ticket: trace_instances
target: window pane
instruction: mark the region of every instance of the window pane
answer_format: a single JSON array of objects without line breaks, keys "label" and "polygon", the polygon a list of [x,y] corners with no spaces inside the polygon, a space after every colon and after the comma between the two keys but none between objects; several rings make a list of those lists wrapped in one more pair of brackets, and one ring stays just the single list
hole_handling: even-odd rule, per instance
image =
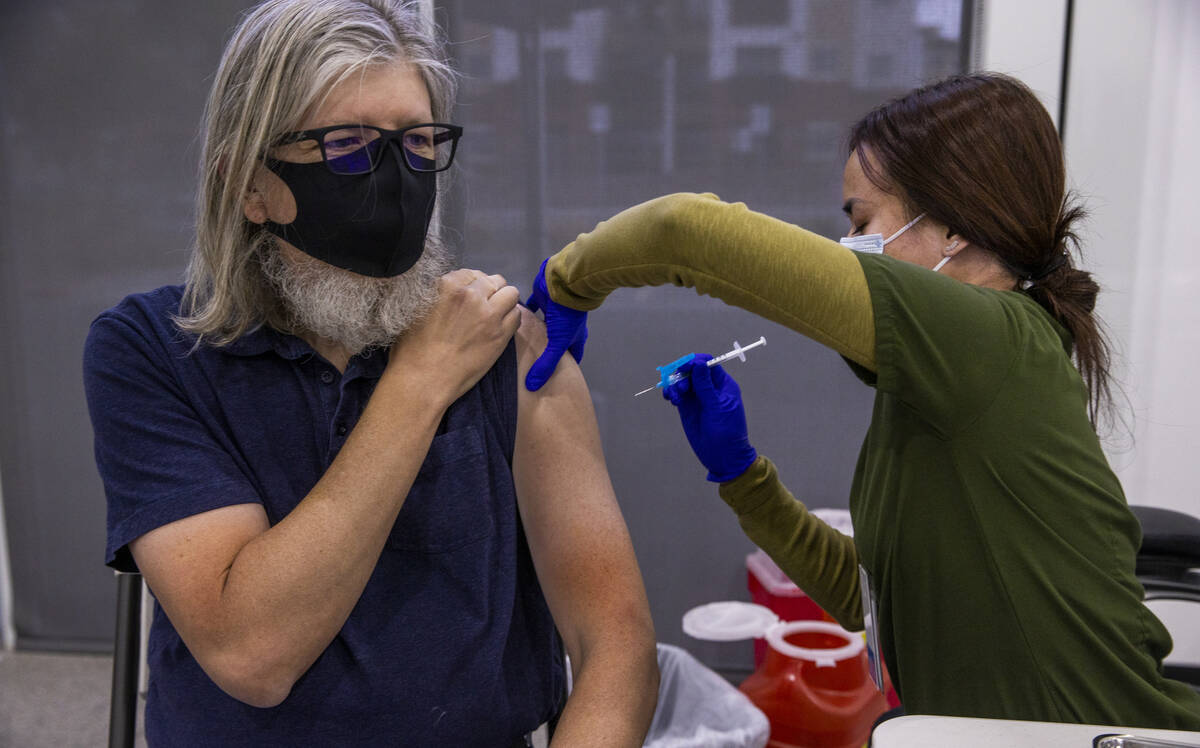
[{"label": "window pane", "polygon": [[459,193],[449,217],[464,238],[464,261],[506,272],[522,268],[624,207],[671,191],[710,191],[830,236],[841,236],[840,181],[844,160],[841,143],[848,125],[875,105],[922,82],[959,71],[961,2],[946,0],[812,0],[805,2],[746,0],[620,0],[529,3],[518,0],[455,0],[438,4],[464,77],[455,119],[467,128],[453,178]]}]

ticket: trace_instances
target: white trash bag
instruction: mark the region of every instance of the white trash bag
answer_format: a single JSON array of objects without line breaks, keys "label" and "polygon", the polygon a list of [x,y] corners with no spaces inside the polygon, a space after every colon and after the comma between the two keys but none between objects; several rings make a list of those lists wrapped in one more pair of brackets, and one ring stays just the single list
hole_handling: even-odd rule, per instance
[{"label": "white trash bag", "polygon": [[742,693],[683,649],[659,642],[657,649],[660,678],[657,709],[643,748],[763,748],[769,739],[769,723],[764,714]]}]

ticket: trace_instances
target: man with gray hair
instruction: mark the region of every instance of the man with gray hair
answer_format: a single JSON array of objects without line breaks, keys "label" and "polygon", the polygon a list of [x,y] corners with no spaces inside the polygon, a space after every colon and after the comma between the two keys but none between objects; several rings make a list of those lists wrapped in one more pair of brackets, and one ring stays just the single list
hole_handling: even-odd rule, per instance
[{"label": "man with gray hair", "polygon": [[[208,105],[194,253],[185,284],[128,297],[94,321],[84,352],[85,383],[108,505],[107,564],[141,572],[158,601],[150,637],[146,735],[150,745],[401,745],[526,746],[534,729],[546,724],[556,744],[640,746],[652,718],[657,690],[654,635],[640,573],[606,470],[586,385],[569,357],[548,385],[535,393],[517,385],[545,345],[545,330],[501,276],[451,267],[438,231],[438,175],[452,164],[462,129],[447,122],[455,82],[436,39],[416,7],[386,0],[269,0],[246,14],[225,50]],[[575,679],[567,699],[564,645]]]}]

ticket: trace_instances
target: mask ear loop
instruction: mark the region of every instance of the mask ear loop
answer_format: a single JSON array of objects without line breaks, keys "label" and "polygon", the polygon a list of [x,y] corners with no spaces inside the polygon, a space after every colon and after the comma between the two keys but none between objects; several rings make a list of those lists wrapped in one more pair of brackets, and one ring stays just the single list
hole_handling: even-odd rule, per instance
[{"label": "mask ear loop", "polygon": [[883,241],[884,246],[898,237],[923,218],[925,217],[926,213],[921,213]]},{"label": "mask ear loop", "polygon": [[[947,254],[944,258],[933,267],[932,271],[936,273],[948,262],[953,258],[954,254]],[[958,245],[960,241],[956,240],[943,251],[948,253],[953,251]]]}]

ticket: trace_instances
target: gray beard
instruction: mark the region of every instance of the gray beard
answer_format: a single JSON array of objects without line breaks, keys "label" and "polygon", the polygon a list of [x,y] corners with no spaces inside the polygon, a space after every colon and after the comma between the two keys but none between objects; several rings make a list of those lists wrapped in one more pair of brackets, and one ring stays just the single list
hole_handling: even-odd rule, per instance
[{"label": "gray beard", "polygon": [[413,267],[401,274],[390,278],[369,277],[339,268],[298,252],[290,259],[271,242],[262,248],[262,270],[281,303],[292,330],[301,333],[310,333],[339,344],[355,355],[367,349],[391,346],[395,338],[425,316],[432,307],[438,296],[438,278],[450,269],[449,251],[432,233],[427,238],[424,252]]}]

